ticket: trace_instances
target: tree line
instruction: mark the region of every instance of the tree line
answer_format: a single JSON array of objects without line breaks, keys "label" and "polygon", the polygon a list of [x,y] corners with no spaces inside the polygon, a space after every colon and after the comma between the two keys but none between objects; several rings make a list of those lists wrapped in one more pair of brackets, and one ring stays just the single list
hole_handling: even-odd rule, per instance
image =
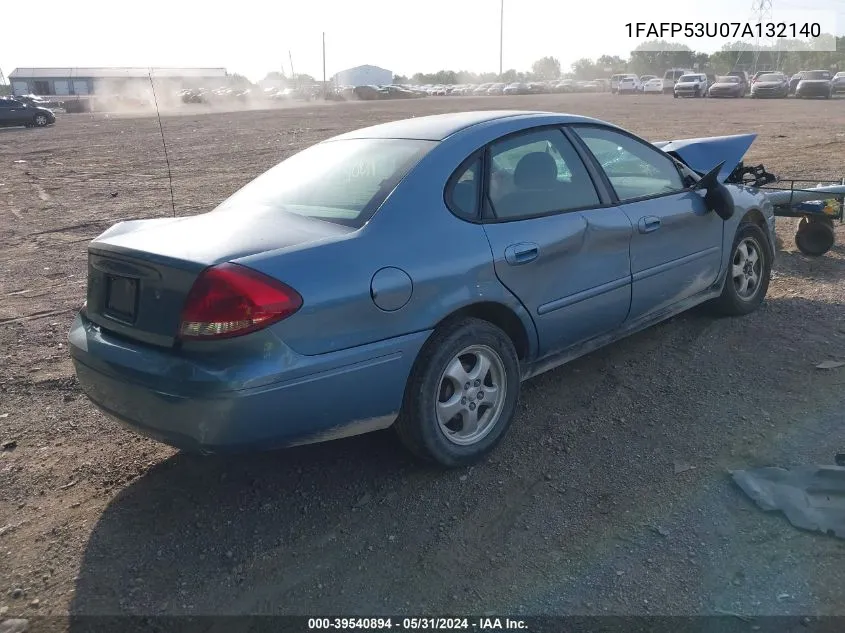
[{"label": "tree line", "polygon": [[[575,61],[568,72],[563,72],[559,60],[554,57],[544,57],[534,62],[530,71],[507,70],[500,75],[494,72],[478,73],[463,71],[442,70],[435,73],[417,73],[411,76],[395,75],[394,83],[433,84],[459,84],[497,82],[524,82],[563,78],[588,80],[606,77],[619,73],[650,74],[661,75],[670,68],[690,68],[714,74],[722,74],[735,70],[780,70],[790,74],[800,70],[821,69],[836,71],[845,70],[845,37],[836,37],[836,51],[814,50],[800,40],[788,40],[781,43],[779,50],[773,47],[760,47],[755,51],[747,44],[739,42],[724,45],[721,50],[711,54],[694,51],[685,45],[660,41],[645,42],[632,51],[628,58],[612,55],[602,55],[596,59],[584,58]],[[660,45],[661,51],[644,50],[656,48]],[[803,49],[784,51],[784,48]]]}]

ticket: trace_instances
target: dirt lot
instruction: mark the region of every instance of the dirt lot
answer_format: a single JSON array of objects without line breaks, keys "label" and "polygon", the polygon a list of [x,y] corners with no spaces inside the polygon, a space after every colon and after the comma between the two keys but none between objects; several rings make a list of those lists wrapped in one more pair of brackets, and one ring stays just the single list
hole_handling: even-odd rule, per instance
[{"label": "dirt lot", "polygon": [[[125,431],[98,413],[79,391],[66,350],[66,332],[85,291],[86,242],[118,220],[169,215],[171,203],[157,119],[65,114],[50,130],[0,129],[0,442],[17,442],[0,453],[0,617],[68,614],[303,613],[440,615],[448,613],[789,614],[845,614],[845,543],[796,530],[781,517],[764,514],[731,485],[726,469],[814,461],[828,463],[845,447],[845,369],[815,370],[820,360],[845,358],[845,228],[837,227],[838,246],[816,261],[795,252],[791,221],[782,221],[775,277],[763,308],[747,318],[717,321],[694,311],[528,382],[512,432],[490,461],[465,472],[426,470],[407,457],[389,432],[247,458],[191,458]],[[664,97],[576,95],[320,105],[286,110],[170,116],[163,120],[174,178],[173,191],[179,215],[205,210],[293,151],[338,132],[386,120],[461,109],[519,108],[566,111],[605,118],[654,140],[746,132],[759,133],[750,155],[777,173],[845,175],[845,101],[674,100]]]}]

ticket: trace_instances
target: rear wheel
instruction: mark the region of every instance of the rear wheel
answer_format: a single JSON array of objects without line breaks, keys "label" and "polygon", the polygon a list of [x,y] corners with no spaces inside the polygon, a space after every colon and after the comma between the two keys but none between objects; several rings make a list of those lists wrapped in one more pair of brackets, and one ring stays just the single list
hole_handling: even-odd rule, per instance
[{"label": "rear wheel", "polygon": [[745,315],[757,309],[764,299],[770,282],[772,259],[772,248],[764,232],[757,224],[744,223],[739,226],[736,234],[726,272],[726,277],[721,295],[711,304],[719,314],[730,316]]},{"label": "rear wheel", "polygon": [[468,465],[485,457],[504,436],[514,417],[520,388],[520,373],[517,355],[511,340],[501,329],[483,320],[468,318],[441,327],[434,333],[417,358],[407,385],[403,406],[395,426],[402,443],[419,457],[446,467],[458,467]]}]

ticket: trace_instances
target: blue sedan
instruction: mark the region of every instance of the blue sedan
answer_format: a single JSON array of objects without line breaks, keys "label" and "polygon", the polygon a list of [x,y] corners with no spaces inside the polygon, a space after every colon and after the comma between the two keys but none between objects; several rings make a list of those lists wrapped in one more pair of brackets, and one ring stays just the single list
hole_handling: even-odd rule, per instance
[{"label": "blue sedan", "polygon": [[141,433],[185,450],[207,453],[279,448],[392,427],[416,455],[448,467],[467,465],[490,452],[504,436],[515,415],[522,381],[704,302],[723,315],[744,315],[759,307],[767,291],[774,251],[774,215],[766,196],[731,177],[755,135],[648,142],[616,126],[592,118],[543,112],[485,111],[422,117],[378,125],[328,139],[281,162],[207,213],[189,217],[127,221],[116,224],[89,244],[88,296],[68,335],[79,384],[103,412]]}]

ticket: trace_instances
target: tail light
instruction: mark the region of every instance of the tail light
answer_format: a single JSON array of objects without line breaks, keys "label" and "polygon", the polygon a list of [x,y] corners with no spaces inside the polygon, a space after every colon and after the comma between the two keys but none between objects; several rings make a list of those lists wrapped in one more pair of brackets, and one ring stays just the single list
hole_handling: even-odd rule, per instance
[{"label": "tail light", "polygon": [[228,338],[253,332],[285,318],[296,312],[302,306],[302,298],[295,290],[272,278],[246,267],[235,264],[226,263],[206,269],[193,284],[183,307],[179,332],[181,339],[204,340]]}]

